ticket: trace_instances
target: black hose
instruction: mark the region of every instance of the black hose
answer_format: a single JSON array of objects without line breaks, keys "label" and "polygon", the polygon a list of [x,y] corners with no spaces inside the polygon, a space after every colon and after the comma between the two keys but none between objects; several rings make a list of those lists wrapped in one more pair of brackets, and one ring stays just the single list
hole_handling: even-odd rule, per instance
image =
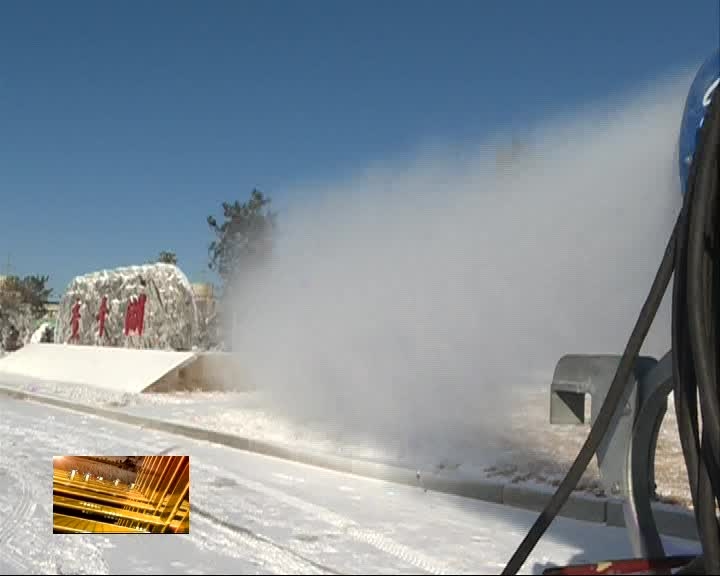
[{"label": "black hose", "polygon": [[[720,290],[718,252],[718,151],[720,144],[720,101],[716,97],[708,112],[688,180],[688,191],[691,195],[686,203],[687,241],[678,275],[684,282],[677,282],[678,297],[673,316],[673,346],[678,348],[677,371],[675,378],[676,411],[700,538],[703,548],[704,574],[720,574],[720,532],[715,511],[720,495],[720,470],[718,466],[720,441],[720,419],[718,413],[720,390],[718,386],[718,337],[720,305],[718,298]],[[699,400],[702,431],[698,413]]]},{"label": "black hose", "polygon": [[[703,141],[696,154],[698,161],[693,180],[690,184],[696,195],[689,214],[690,219],[688,240],[687,287],[688,321],[691,327],[690,334],[690,344],[692,348],[704,425],[713,430],[720,430],[720,411],[717,394],[714,389],[716,361],[713,332],[708,324],[713,321],[711,308],[713,296],[711,272],[713,272],[711,259],[708,255],[708,241],[713,233],[712,226],[714,219],[713,200],[716,195],[710,185],[702,185],[715,170],[710,170],[708,161],[699,161],[707,158],[712,138],[710,131],[707,142]],[[720,454],[720,436],[711,435],[709,439],[713,453]]]},{"label": "black hose", "polygon": [[[622,356],[614,378],[599,414],[570,470],[505,567],[503,574],[516,574],[571,494],[598,448],[631,380],[631,372],[674,270],[672,337],[675,402],[679,430],[703,552],[705,574],[720,574],[720,532],[715,511],[716,502],[720,502],[720,370],[717,364],[720,357],[720,273],[718,231],[720,224],[718,189],[718,150],[720,146],[720,99],[715,97],[706,118],[691,168],[685,200],[654,281]],[[698,398],[701,406],[702,432],[698,416]]]},{"label": "black hose", "polygon": [[692,560],[686,565],[675,573],[675,574],[679,576],[692,575],[698,575],[704,573],[704,558],[702,555],[696,557]]},{"label": "black hose", "polygon": [[559,487],[509,561],[502,574],[507,575],[516,574],[569,497],[574,490],[600,444],[625,393],[626,388],[633,382],[630,377],[633,371],[635,361],[661,302],[672,275],[674,262],[675,232],[678,227],[677,221],[673,233],[668,243],[660,266],[657,272],[650,291],[631,334],[604,402],[582,448]]}]

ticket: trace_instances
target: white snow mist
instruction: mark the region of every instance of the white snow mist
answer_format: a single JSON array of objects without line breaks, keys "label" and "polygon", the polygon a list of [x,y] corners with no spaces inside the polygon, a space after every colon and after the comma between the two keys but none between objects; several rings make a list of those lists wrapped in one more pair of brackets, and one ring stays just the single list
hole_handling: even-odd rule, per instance
[{"label": "white snow mist", "polygon": [[[400,166],[377,166],[348,181],[290,193],[306,204],[280,213],[278,242],[270,268],[236,289],[236,299],[245,312],[234,331],[234,349],[252,381],[285,415],[380,444],[464,443],[480,446],[501,428],[512,398],[520,403],[528,390],[547,390],[556,360],[570,352],[621,353],[656,271],[680,204],[676,159],[676,140],[688,81],[684,75],[632,97],[594,105],[520,135],[527,147],[516,163],[504,168],[496,163],[497,148],[493,142],[471,149],[436,149]],[[668,297],[646,345],[646,353],[661,355],[669,346]]]}]

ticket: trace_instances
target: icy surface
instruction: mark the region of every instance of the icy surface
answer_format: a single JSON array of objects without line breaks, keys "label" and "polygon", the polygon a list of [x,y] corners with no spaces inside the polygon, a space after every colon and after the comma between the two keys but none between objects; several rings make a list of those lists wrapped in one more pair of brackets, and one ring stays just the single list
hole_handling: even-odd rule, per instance
[{"label": "icy surface", "polygon": [[[93,574],[128,573],[158,574],[269,573],[498,573],[536,516],[532,513],[442,494],[355,477],[132,427],[33,403],[2,398],[0,408],[0,573]],[[72,453],[119,455],[150,454],[168,451],[175,454],[190,454],[192,468],[191,533],[186,536],[68,536],[51,534],[51,456]],[[550,563],[584,562],[632,554],[624,530],[558,518],[526,564],[523,573],[538,573]],[[668,539],[669,552],[696,551],[696,544]]]}]

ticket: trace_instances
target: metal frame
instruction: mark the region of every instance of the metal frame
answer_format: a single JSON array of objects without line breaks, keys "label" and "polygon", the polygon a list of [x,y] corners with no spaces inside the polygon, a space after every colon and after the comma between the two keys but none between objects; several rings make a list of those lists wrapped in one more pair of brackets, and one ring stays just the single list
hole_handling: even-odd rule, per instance
[{"label": "metal frame", "polygon": [[[65,470],[53,469],[53,481],[54,531],[63,533],[100,531],[107,533],[117,532],[162,533],[187,533],[189,529],[189,515],[190,511],[189,492],[190,473],[189,456],[153,456],[144,458],[141,469],[135,478],[134,488],[120,489],[110,482],[103,482],[99,479],[72,481]],[[92,513],[93,519],[84,517],[82,513]]]},{"label": "metal frame", "polygon": [[[630,385],[597,452],[597,458],[603,486],[607,494],[622,499],[626,525],[629,531],[634,553],[643,558],[662,558],[665,554],[653,513],[651,503],[655,496],[654,466],[658,435],[667,407],[667,396],[673,390],[672,355],[669,351],[660,361],[649,357],[640,357],[636,362]],[[551,385],[550,424],[585,424],[585,399],[588,394],[591,398],[591,422],[593,423],[604,401],[617,369],[620,359],[618,355],[567,355],[560,359],[556,367]]]}]

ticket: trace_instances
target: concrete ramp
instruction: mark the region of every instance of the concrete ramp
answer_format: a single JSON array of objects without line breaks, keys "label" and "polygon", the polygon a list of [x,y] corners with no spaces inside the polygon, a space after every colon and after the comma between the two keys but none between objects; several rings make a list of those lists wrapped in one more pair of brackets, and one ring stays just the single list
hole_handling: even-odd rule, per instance
[{"label": "concrete ramp", "polygon": [[143,392],[156,385],[160,391],[169,391],[183,387],[181,382],[182,371],[196,360],[198,353],[110,347],[72,345],[41,343],[30,343],[19,350],[0,359],[0,379],[3,374],[47,381],[89,385],[118,392],[137,393]]},{"label": "concrete ramp", "polygon": [[227,391],[247,391],[253,388],[249,384],[239,364],[231,354],[220,352],[203,351],[198,353],[190,360],[178,366],[148,387],[144,392],[171,392],[177,390]]}]

